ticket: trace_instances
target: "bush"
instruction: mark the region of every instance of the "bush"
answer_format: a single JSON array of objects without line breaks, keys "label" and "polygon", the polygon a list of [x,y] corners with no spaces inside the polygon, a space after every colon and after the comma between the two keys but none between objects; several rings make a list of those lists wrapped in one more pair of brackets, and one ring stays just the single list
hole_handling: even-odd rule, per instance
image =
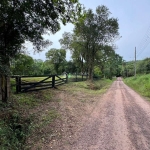
[{"label": "bush", "polygon": [[10,113],[3,115],[0,121],[0,149],[5,150],[19,150],[24,149],[24,145],[27,137],[29,133],[30,119],[27,119],[20,116],[18,112],[14,112],[16,113]]}]

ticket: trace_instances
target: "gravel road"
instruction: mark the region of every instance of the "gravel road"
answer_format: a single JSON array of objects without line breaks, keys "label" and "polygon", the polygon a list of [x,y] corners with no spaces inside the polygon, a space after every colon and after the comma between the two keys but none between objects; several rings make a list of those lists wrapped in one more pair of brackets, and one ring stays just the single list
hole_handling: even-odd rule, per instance
[{"label": "gravel road", "polygon": [[103,95],[98,102],[95,108],[86,120],[85,119],[84,126],[76,133],[76,140],[72,143],[71,150],[150,150],[150,104],[135,92],[123,83],[123,81],[119,77],[112,85],[110,89]]}]

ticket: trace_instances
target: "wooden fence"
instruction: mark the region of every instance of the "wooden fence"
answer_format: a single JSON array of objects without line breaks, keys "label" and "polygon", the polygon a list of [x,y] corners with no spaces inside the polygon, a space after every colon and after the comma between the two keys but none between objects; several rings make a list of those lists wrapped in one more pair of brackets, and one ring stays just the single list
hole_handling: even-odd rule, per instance
[{"label": "wooden fence", "polygon": [[[20,93],[32,91],[37,91],[51,88],[55,88],[55,87],[68,82],[68,76],[66,75],[65,77],[61,77],[57,75],[51,75],[47,76],[11,76],[11,79],[14,79],[14,84],[11,85],[16,87],[15,88],[16,93]],[[37,81],[33,82],[35,81],[31,80],[33,78],[41,78],[41,80]]]}]

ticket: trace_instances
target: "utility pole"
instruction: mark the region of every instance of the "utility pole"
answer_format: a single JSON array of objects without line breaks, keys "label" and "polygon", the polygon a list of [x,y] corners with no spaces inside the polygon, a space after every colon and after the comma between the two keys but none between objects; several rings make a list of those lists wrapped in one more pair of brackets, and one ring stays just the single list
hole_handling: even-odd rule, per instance
[{"label": "utility pole", "polygon": [[135,78],[136,76],[136,46],[135,48]]}]

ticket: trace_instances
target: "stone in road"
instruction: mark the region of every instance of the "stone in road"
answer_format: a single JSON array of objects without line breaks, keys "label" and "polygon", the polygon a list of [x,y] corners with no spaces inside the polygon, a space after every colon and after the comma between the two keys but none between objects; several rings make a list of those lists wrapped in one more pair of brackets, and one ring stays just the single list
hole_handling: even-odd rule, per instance
[{"label": "stone in road", "polygon": [[134,91],[124,84],[120,77],[112,85],[110,89],[104,94],[101,100],[100,100],[88,119],[85,121],[84,125],[81,130],[77,133],[77,137],[71,147],[71,150],[150,150],[150,104],[146,101]]}]

